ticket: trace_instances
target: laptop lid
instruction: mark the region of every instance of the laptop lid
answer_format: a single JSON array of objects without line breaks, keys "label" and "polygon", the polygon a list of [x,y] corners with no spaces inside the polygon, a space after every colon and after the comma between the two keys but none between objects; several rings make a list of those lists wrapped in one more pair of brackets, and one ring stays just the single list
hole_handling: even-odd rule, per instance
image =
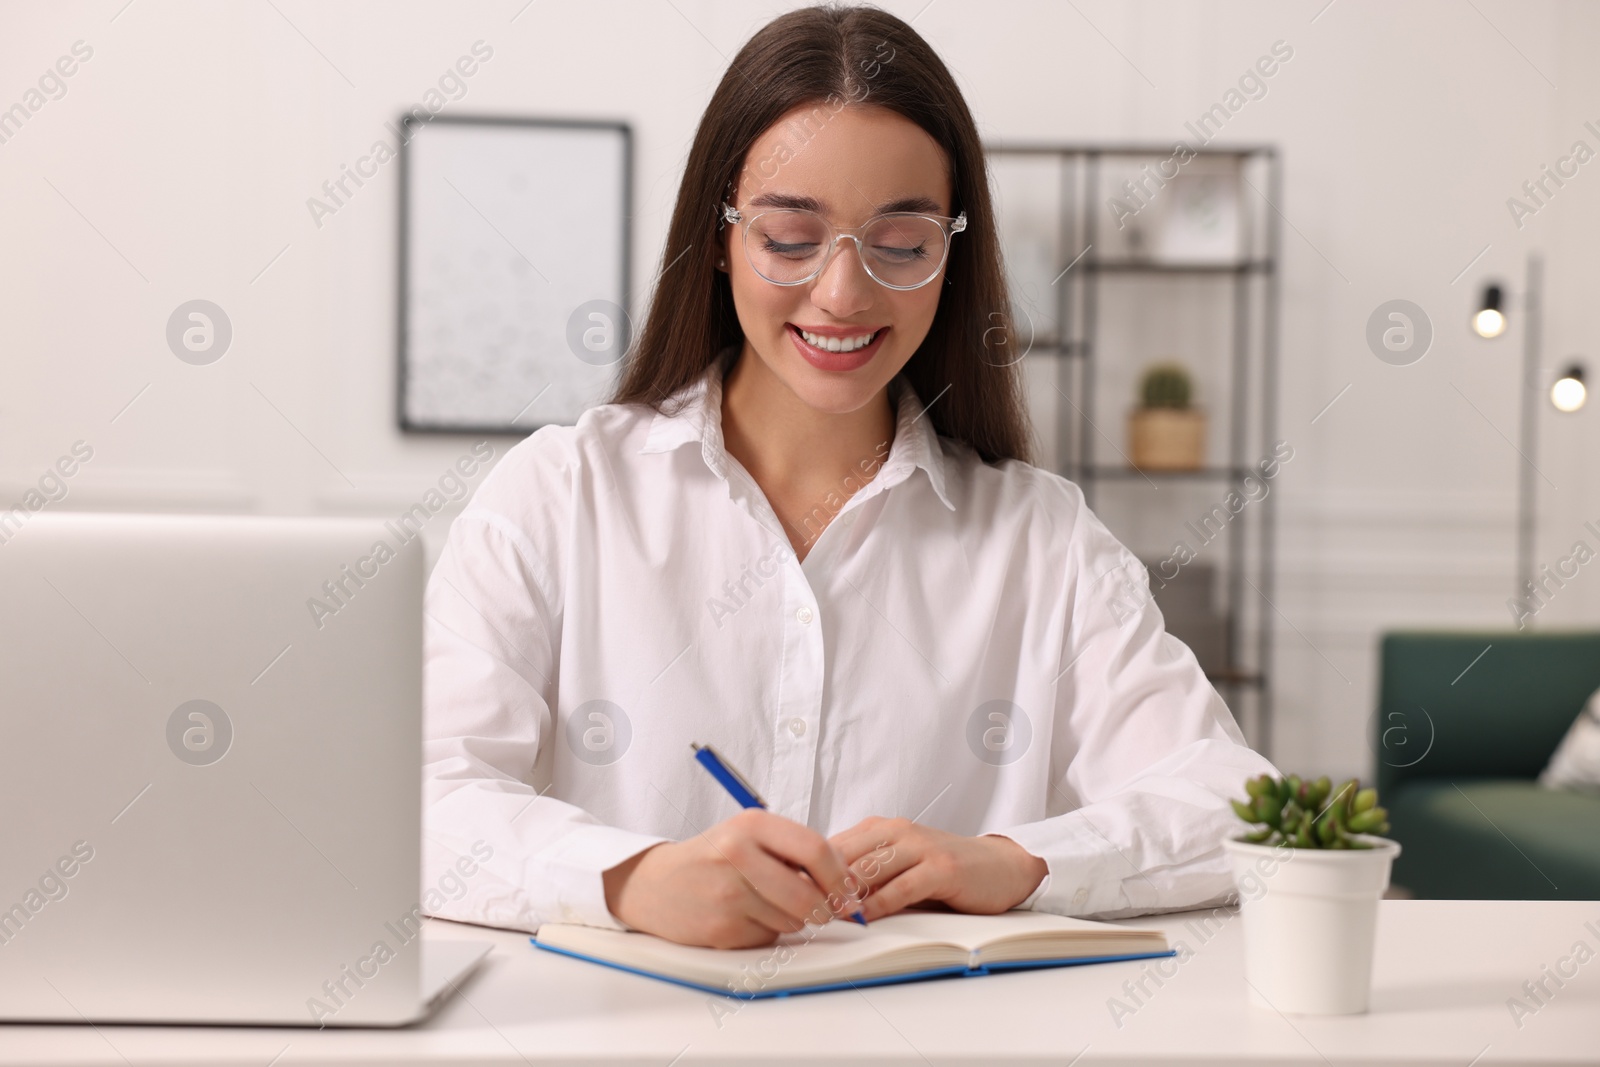
[{"label": "laptop lid", "polygon": [[63,1021],[207,1022],[366,1025],[407,1022],[422,1011],[420,883],[421,605],[424,571],[421,539],[376,520],[38,513],[0,531],[0,805],[7,826],[0,854],[0,1018]]}]

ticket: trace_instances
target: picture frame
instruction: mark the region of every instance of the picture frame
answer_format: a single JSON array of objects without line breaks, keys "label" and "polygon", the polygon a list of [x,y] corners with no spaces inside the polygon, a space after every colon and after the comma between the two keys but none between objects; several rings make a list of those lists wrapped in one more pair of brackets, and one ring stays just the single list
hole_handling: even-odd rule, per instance
[{"label": "picture frame", "polygon": [[1169,181],[1159,196],[1152,261],[1170,265],[1232,265],[1246,254],[1245,215],[1242,202],[1241,177],[1236,159],[1195,159]]},{"label": "picture frame", "polygon": [[524,117],[436,115],[423,120],[412,114],[400,122],[396,405],[398,426],[406,433],[527,434],[546,424],[569,424],[608,394],[631,338],[630,283],[632,131],[625,122]]}]

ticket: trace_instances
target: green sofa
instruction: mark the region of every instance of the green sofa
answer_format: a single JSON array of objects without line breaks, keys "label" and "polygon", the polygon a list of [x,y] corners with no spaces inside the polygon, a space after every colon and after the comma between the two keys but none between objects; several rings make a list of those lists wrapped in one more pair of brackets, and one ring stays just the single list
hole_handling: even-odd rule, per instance
[{"label": "green sofa", "polygon": [[1600,681],[1600,631],[1531,633],[1495,632],[1394,632],[1382,637],[1379,707],[1372,726],[1381,801],[1390,813],[1390,836],[1402,846],[1391,881],[1422,898],[1487,899],[1600,899],[1600,795],[1546,789],[1535,780]]}]

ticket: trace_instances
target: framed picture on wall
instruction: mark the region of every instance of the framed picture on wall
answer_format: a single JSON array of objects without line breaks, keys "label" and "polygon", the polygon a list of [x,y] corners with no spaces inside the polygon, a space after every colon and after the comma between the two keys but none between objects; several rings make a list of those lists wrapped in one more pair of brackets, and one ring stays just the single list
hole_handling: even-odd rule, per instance
[{"label": "framed picture on wall", "polygon": [[1201,157],[1192,161],[1162,189],[1158,203],[1154,258],[1157,262],[1172,265],[1228,265],[1240,260],[1248,246],[1244,231],[1245,219],[1241,203],[1241,178],[1238,159],[1228,157],[1213,159]]},{"label": "framed picture on wall", "polygon": [[418,432],[527,434],[544,424],[572,424],[585,409],[605,400],[628,347],[631,133],[626,123],[438,115],[424,121],[407,116],[400,151],[400,184],[397,408],[400,429]]}]

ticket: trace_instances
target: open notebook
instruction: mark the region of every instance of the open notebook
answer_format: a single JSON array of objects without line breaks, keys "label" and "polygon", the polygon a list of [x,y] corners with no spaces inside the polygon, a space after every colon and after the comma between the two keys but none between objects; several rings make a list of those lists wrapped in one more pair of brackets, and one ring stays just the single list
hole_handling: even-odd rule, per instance
[{"label": "open notebook", "polygon": [[543,924],[531,941],[538,948],[723,995],[748,999],[904,982],[929,978],[977,976],[994,972],[1174,955],[1162,932],[1027,911],[1011,911],[997,915],[976,915],[909,909],[862,926],[848,921],[834,921],[780,937],[773,945],[752,949],[724,950],[680,945],[650,934],[571,924]]}]

